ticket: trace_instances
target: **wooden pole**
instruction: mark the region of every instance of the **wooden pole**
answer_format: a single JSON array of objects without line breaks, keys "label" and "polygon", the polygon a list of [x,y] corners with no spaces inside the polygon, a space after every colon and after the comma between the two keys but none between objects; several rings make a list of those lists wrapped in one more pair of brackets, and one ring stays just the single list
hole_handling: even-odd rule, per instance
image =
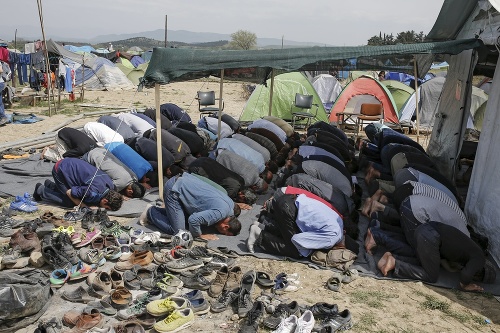
[{"label": "wooden pole", "polygon": [[222,114],[223,98],[223,87],[224,73],[224,69],[221,69],[220,76],[220,85],[219,102],[218,121],[218,140],[222,139],[221,138],[221,122],[222,122],[221,118]]},{"label": "wooden pole", "polygon": [[[15,80],[16,76],[15,74],[16,70],[12,71],[12,85],[15,89],[16,88],[16,84]],[[14,47],[14,48],[17,54],[17,29],[15,29]]]},{"label": "wooden pole", "polygon": [[165,41],[164,39],[165,44],[164,45],[166,49],[167,46],[167,27],[168,19],[168,15],[165,15]]},{"label": "wooden pole", "polygon": [[84,85],[85,63],[85,59],[83,54],[82,57],[82,84],[80,97],[82,104],[84,100],[84,91],[85,93]]},{"label": "wooden pole", "polygon": [[268,115],[271,116],[272,114],[273,98],[274,86],[275,70],[273,67],[271,74],[271,82],[270,93],[269,108]]},{"label": "wooden pole", "polygon": [[161,124],[160,101],[160,85],[157,83],[155,83],[155,96],[156,118],[156,132],[157,146],[158,168],[159,190],[159,194],[160,200],[163,200],[164,185],[163,180],[163,168],[162,157]]},{"label": "wooden pole", "polygon": [[417,139],[417,143],[419,143],[419,103],[418,84],[418,80],[417,65],[417,61],[415,56],[414,59],[414,66],[415,86],[415,91],[416,111]]},{"label": "wooden pole", "polygon": [[48,86],[47,92],[48,90],[48,98],[49,116],[52,116],[51,103],[51,79],[49,61],[48,52],[46,44],[46,39],[44,30],[43,15],[42,4],[41,0],[37,0],[38,9],[39,13],[39,17],[41,26],[42,36],[44,47],[44,55],[46,59],[46,72],[48,79]]}]

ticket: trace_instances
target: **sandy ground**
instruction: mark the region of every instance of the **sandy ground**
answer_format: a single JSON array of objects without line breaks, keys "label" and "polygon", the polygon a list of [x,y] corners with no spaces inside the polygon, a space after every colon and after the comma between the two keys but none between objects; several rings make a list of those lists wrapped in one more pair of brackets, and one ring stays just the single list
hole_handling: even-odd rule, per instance
[{"label": "sandy ground", "polygon": [[[418,282],[400,282],[361,277],[347,285],[343,285],[339,293],[326,289],[325,284],[331,274],[329,271],[316,270],[297,263],[257,259],[250,257],[240,257],[238,262],[243,269],[248,268],[268,272],[272,277],[281,272],[293,273],[297,271],[300,275],[301,287],[298,291],[284,296],[292,300],[296,300],[301,304],[313,304],[317,302],[337,303],[340,309],[348,308],[352,313],[354,325],[351,332],[500,332],[500,305],[493,296],[432,287]],[[63,103],[64,111],[51,117],[43,116],[48,107],[26,108],[14,107],[16,112],[41,114],[46,120],[34,124],[26,125],[8,125],[0,128],[0,143],[39,136],[45,131],[73,118],[79,114],[103,110],[98,108],[83,108],[73,104]],[[113,107],[140,108],[154,105],[154,89],[146,89],[142,92],[85,92],[85,102]],[[188,110],[194,120],[198,119],[197,110],[196,91],[206,88],[207,81],[195,81],[172,84],[161,88],[161,103],[172,102]],[[237,323],[231,320],[232,312],[228,310],[220,314],[209,314],[196,319],[193,327],[187,331],[212,332],[237,332]],[[238,118],[246,102],[241,83],[224,83],[225,111]],[[62,290],[75,288],[72,286],[66,286],[55,293],[48,311],[42,316],[41,320],[55,316],[62,317],[65,311],[72,309],[82,309],[84,305],[67,302],[59,298]],[[76,127],[98,117],[94,116],[79,120],[69,125]],[[207,84],[209,89],[218,91],[220,85],[215,80]],[[59,214],[64,211],[45,206],[40,209],[40,214],[47,209]],[[33,332],[37,325],[32,325],[18,332]],[[260,289],[256,287],[255,295],[260,294]]]}]

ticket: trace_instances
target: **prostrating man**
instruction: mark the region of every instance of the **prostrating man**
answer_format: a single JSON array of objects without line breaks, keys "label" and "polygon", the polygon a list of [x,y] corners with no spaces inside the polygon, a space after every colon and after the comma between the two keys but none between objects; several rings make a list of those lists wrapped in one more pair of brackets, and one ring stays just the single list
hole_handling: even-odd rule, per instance
[{"label": "prostrating man", "polygon": [[[171,128],[172,126],[170,119],[169,119],[164,115],[160,113],[160,119],[161,125],[159,126],[163,129],[167,130]],[[152,108],[148,108],[144,111],[144,115],[145,115],[151,119],[156,123],[156,110]]]},{"label": "prostrating man", "polygon": [[264,225],[255,223],[250,227],[250,235],[247,241],[247,245],[250,252],[254,252],[255,244],[265,252],[295,258],[308,257],[314,250],[325,249],[330,249],[343,240],[343,222],[341,217],[337,212],[318,200],[310,198],[303,194],[297,196],[285,194],[273,202],[273,214],[274,224],[268,224]]},{"label": "prostrating man", "polygon": [[123,200],[122,195],[116,191],[112,179],[104,172],[91,165],[85,161],[75,158],[66,158],[57,162],[54,166],[52,172],[54,182],[47,180],[43,186],[40,182],[36,185],[33,197],[37,200],[45,200],[50,201],[65,207],[71,207],[79,205],[88,206],[96,206],[115,211],[121,208]]},{"label": "prostrating man", "polygon": [[84,133],[76,129],[68,127],[64,127],[58,133],[56,139],[56,144],[45,148],[41,155],[41,159],[47,159],[56,162],[66,157],[80,157],[92,149],[97,147],[97,143],[91,138]]},{"label": "prostrating man", "polygon": [[229,197],[220,191],[215,190],[213,186],[188,173],[184,173],[182,176],[172,177],[165,185],[165,191],[164,196],[165,208],[153,207],[149,208],[147,212],[147,219],[164,232],[171,234],[175,234],[181,229],[186,229],[186,220],[188,228],[194,237],[199,237],[205,239],[218,239],[214,234],[203,234],[201,227],[214,226],[219,233],[229,236],[238,235],[241,229],[241,224],[235,216],[239,215],[240,209]]},{"label": "prostrating man", "polygon": [[[145,159],[153,166],[153,170],[158,171],[158,161],[157,146],[155,141],[142,137],[137,140],[135,144],[135,150]],[[162,165],[165,176],[169,178],[177,174],[182,172],[182,169],[178,166],[174,164],[174,157],[167,149],[162,146]]]},{"label": "prostrating man", "polygon": [[[198,127],[203,128],[208,130],[215,135],[218,135],[218,120],[217,118],[209,117],[203,117],[199,120],[198,125]],[[227,124],[225,122],[221,121],[221,138],[225,138],[231,136],[234,132],[232,128]]]},{"label": "prostrating man", "polygon": [[109,176],[110,176],[117,191],[129,198],[140,198],[144,196],[145,192],[145,187],[139,183],[137,177],[131,169],[130,169],[111,153],[106,151],[106,149],[98,147],[85,154],[81,159],[85,161],[105,172]]},{"label": "prostrating man", "polygon": [[272,174],[268,171],[260,175],[256,166],[249,161],[242,157],[230,151],[224,150],[217,154],[216,161],[228,169],[236,173],[241,176],[244,180],[246,187],[249,187],[256,191],[260,192],[264,192],[267,190],[268,184],[272,179]]},{"label": "prostrating man", "polygon": [[106,143],[115,142],[124,142],[124,138],[117,132],[113,130],[106,125],[101,123],[95,122],[89,122],[84,125],[83,131],[91,138],[95,141],[99,147],[103,147]]},{"label": "prostrating man", "polygon": [[220,140],[217,144],[217,151],[226,150],[230,151],[244,158],[252,163],[258,168],[259,174],[264,172],[266,169],[266,164],[262,155],[257,151],[253,149],[249,146],[238,140],[231,138],[225,138]]},{"label": "prostrating man", "polygon": [[154,128],[155,127],[146,121],[130,113],[120,113],[114,116],[121,120],[131,128],[137,136],[143,136],[144,132],[145,132],[150,129]]},{"label": "prostrating man", "polygon": [[136,135],[132,129],[124,122],[118,118],[111,116],[105,115],[100,117],[97,121],[98,122],[104,124],[113,130],[119,133],[123,138],[126,141],[135,137]]},{"label": "prostrating man", "polygon": [[[174,158],[174,162],[184,168],[187,168],[191,162],[196,159],[192,155],[188,145],[182,140],[166,130],[161,129],[161,142],[162,146],[166,149],[172,154]],[[157,137],[157,133],[156,129],[150,130],[152,131],[147,131],[143,136],[156,142]]]},{"label": "prostrating man", "polygon": [[191,119],[189,115],[185,111],[175,104],[171,103],[165,103],[160,105],[160,112],[168,118],[172,123],[172,124],[176,124],[180,122],[186,122],[191,123]]},{"label": "prostrating man", "polygon": [[205,145],[203,139],[196,133],[189,130],[184,129],[174,126],[168,130],[168,131],[183,141],[188,145],[192,155],[197,157],[204,152]]}]

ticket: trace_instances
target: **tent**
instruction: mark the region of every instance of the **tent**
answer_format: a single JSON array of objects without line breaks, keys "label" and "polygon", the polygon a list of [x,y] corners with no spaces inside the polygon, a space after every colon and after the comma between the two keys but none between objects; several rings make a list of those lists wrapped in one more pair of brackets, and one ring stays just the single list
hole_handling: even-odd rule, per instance
[{"label": "tent", "polygon": [[76,71],[75,75],[76,87],[84,83],[85,89],[92,90],[123,90],[134,89],[135,87],[120,69],[113,64],[111,61],[93,54],[85,52],[82,54],[78,54],[67,50],[62,46],[49,39],[47,42],[47,51],[64,59],[65,58],[84,66],[82,66]]},{"label": "tent", "polygon": [[477,86],[477,87],[481,88],[486,94],[489,94],[491,89],[492,80],[493,79],[485,77]]},{"label": "tent", "polygon": [[382,104],[384,115],[384,122],[395,124],[399,124],[399,121],[396,109],[396,105],[389,90],[379,81],[370,77],[366,77],[362,76],[349,83],[344,89],[337,99],[330,113],[330,121],[336,123],[337,119],[336,113],[346,112],[359,113],[362,104],[369,103]]},{"label": "tent", "polygon": [[[447,78],[438,77],[425,82],[418,88],[419,92],[419,116],[420,128],[424,130],[431,130],[434,124],[434,120],[436,115],[437,109],[444,83]],[[416,110],[416,97],[414,92],[401,109],[400,114],[400,125],[412,126],[411,119],[414,115]]]},{"label": "tent", "polygon": [[[434,26],[427,36],[428,40],[439,42],[474,37],[483,42],[484,46],[476,51],[468,50],[448,58],[449,68],[438,111],[439,116],[434,127],[427,151],[442,173],[453,180],[466,128],[471,101],[473,73],[492,77],[491,92],[485,108],[481,134],[476,154],[465,205],[465,211],[469,224],[473,226],[477,232],[488,237],[489,243],[488,252],[496,262],[500,264],[500,231],[498,219],[500,212],[500,174],[499,170],[500,160],[500,130],[500,112],[500,95],[492,92],[500,91],[500,69],[497,49],[500,32],[497,28],[500,23],[500,13],[491,5],[494,1],[445,0]],[[479,64],[478,59],[487,59]],[[487,53],[488,49],[495,52]]]},{"label": "tent", "polygon": [[487,101],[485,101],[482,105],[481,104],[477,110],[476,110],[474,115],[472,116],[473,118],[473,128],[481,132],[482,131],[483,123],[485,115],[487,103]]},{"label": "tent", "polygon": [[[123,65],[123,63],[116,63],[116,66],[121,70],[122,70],[127,77],[135,86],[139,85],[140,80],[144,75],[147,69],[148,65],[148,63],[141,64],[136,67],[138,68],[130,68]],[[122,59],[122,61],[127,59]]]},{"label": "tent", "polygon": [[323,104],[328,108],[327,106],[330,105],[329,109],[340,94],[342,90],[342,86],[334,76],[327,74],[321,74],[316,76],[312,80],[312,84],[314,88],[318,94]]},{"label": "tent", "polygon": [[[291,106],[294,101],[295,95],[297,93],[309,95],[313,95],[313,104],[318,104],[319,107],[317,112],[316,121],[329,121],[320,98],[312,85],[302,73],[298,72],[291,72],[278,75],[274,78],[273,100],[272,111],[271,115],[291,122]],[[239,120],[243,122],[246,121],[252,121],[260,118],[269,115],[269,107],[271,80],[269,79],[265,85],[258,85],[248,100]],[[314,105],[312,111],[316,110]]]},{"label": "tent", "polygon": [[385,80],[381,82],[391,93],[396,105],[396,109],[398,113],[398,117],[403,106],[413,93],[415,92],[414,89],[405,84],[395,80]]},{"label": "tent", "polygon": [[486,109],[486,104],[488,100],[488,96],[482,89],[473,86],[472,89],[471,104],[469,112],[469,117],[467,125],[467,128],[472,128],[481,131],[484,118],[484,112]]}]

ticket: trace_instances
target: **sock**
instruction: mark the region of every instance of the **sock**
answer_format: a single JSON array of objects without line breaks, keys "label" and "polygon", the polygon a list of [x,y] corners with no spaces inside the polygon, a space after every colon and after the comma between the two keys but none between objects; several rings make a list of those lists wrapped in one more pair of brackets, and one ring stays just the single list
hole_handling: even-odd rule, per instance
[{"label": "sock", "polygon": [[139,218],[139,224],[144,225],[142,226],[149,224],[149,222],[147,218],[147,214],[149,210],[152,206],[151,204],[148,204],[145,209],[142,213]]},{"label": "sock", "polygon": [[247,246],[250,253],[254,253],[254,245],[256,241],[256,240],[262,231],[262,230],[260,227],[256,225],[252,225],[250,228],[250,232],[249,237],[247,241]]}]

